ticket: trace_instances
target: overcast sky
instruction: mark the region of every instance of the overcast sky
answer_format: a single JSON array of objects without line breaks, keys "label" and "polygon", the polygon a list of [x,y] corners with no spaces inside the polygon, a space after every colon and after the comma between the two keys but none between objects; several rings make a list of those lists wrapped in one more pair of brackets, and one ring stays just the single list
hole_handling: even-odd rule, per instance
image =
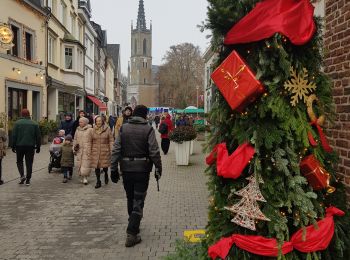
[{"label": "overcast sky", "polygon": [[[170,46],[185,42],[189,42],[201,47],[203,53],[207,47],[209,40],[205,37],[207,33],[201,33],[196,26],[206,19],[207,4],[207,0],[144,0],[145,14],[148,28],[151,19],[153,26],[153,65],[161,65],[163,57]],[[121,46],[121,58],[122,72],[126,74],[127,70],[127,65],[130,58],[130,36],[131,21],[133,20],[135,26],[137,18],[139,0],[91,0],[92,16],[92,20],[100,24],[103,29],[107,30],[107,37],[108,43],[119,43]]]}]

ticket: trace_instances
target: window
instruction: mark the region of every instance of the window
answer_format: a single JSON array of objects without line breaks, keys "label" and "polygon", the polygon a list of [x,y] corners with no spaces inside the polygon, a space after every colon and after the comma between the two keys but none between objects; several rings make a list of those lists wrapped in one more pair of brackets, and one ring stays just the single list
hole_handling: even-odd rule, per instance
[{"label": "window", "polygon": [[[76,27],[75,22],[75,17],[71,12],[70,17],[70,25],[71,29],[70,27],[71,34],[75,37],[76,36],[75,33],[76,35],[75,28],[76,28],[75,25]],[[77,39],[79,39],[78,36]]]},{"label": "window", "polygon": [[147,42],[145,38],[143,41],[143,55],[146,56],[147,52]]},{"label": "window", "polygon": [[56,41],[54,37],[50,35],[49,34],[48,43],[48,62],[50,63],[54,63],[55,61],[55,49]]},{"label": "window", "polygon": [[66,20],[67,16],[66,12],[67,7],[63,1],[61,0],[61,5],[60,3],[61,7],[60,20],[63,25],[66,26],[67,20],[67,18]]},{"label": "window", "polygon": [[15,45],[12,48],[12,55],[18,57],[20,54],[20,29],[17,27],[13,25],[11,25],[11,28],[13,32],[14,37],[12,43]]},{"label": "window", "polygon": [[73,68],[73,48],[67,47],[65,49],[65,69],[67,69],[72,70]]},{"label": "window", "polygon": [[53,0],[47,0],[47,7],[51,8],[52,11],[53,4]]},{"label": "window", "polygon": [[9,119],[15,119],[19,117],[20,117],[20,113],[23,108],[27,108],[27,91],[25,90],[18,89],[12,88],[8,88],[8,115]]},{"label": "window", "polygon": [[83,40],[83,27],[81,23],[78,23],[78,39],[81,43]]},{"label": "window", "polygon": [[77,66],[78,64],[77,68],[77,72],[82,73],[83,73],[83,52],[80,50],[78,50],[78,55],[77,59],[78,57]]},{"label": "window", "polygon": [[146,84],[146,79],[144,77],[144,84]]},{"label": "window", "polygon": [[136,56],[137,52],[137,41],[135,38],[134,45],[134,53]]},{"label": "window", "polygon": [[25,32],[25,57],[27,61],[28,59],[30,62],[33,58],[33,35],[30,33],[29,32]]}]

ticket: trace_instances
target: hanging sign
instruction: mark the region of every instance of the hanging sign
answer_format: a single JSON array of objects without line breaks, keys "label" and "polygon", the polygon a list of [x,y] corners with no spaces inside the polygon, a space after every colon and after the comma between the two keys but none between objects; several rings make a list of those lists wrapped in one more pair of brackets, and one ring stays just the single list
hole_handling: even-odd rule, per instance
[{"label": "hanging sign", "polygon": [[11,28],[8,24],[0,23],[0,47],[7,50],[11,49],[13,47],[13,43],[12,42],[14,37],[13,32]]}]

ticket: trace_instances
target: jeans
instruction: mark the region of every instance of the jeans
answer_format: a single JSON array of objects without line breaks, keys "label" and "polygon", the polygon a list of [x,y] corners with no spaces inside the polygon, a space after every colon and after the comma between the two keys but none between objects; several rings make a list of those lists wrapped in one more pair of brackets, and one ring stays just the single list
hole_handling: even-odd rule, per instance
[{"label": "jeans", "polygon": [[17,167],[21,178],[24,178],[24,170],[23,159],[25,158],[26,169],[27,173],[26,178],[28,180],[30,180],[32,175],[32,169],[34,157],[35,148],[33,147],[27,147],[23,146],[21,147],[16,147]]},{"label": "jeans", "polygon": [[127,234],[137,235],[140,231],[140,225],[143,214],[144,203],[146,196],[149,183],[150,173],[144,173],[124,172],[122,176],[123,176],[123,183],[127,198],[127,205],[128,209],[129,221],[127,229]]},{"label": "jeans", "polygon": [[64,178],[72,177],[73,173],[73,167],[62,167],[63,175],[64,173]]},{"label": "jeans", "polygon": [[161,141],[161,146],[162,150],[166,156],[167,152],[168,153],[170,145],[170,139],[168,138],[162,138]]}]

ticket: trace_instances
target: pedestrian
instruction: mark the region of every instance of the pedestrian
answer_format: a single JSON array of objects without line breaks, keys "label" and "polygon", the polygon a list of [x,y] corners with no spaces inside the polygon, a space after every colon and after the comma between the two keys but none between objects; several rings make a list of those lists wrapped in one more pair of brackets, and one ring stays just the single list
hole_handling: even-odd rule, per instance
[{"label": "pedestrian", "polygon": [[114,131],[114,133],[115,139],[119,134],[120,129],[123,124],[128,123],[128,122],[132,115],[133,111],[131,107],[130,106],[126,106],[124,110],[122,116],[120,116],[117,120]]},{"label": "pedestrian", "polygon": [[[41,141],[41,136],[38,123],[35,122],[30,119],[30,113],[28,109],[22,109],[21,114],[22,118],[16,121],[14,125],[12,136],[12,152],[16,153],[17,161],[17,166],[20,176],[20,180],[19,184],[25,184],[29,187],[32,174],[32,169],[34,157],[34,153],[40,153]],[[24,174],[24,167],[23,160],[25,157],[26,171],[26,177]]]},{"label": "pedestrian", "polygon": [[2,178],[2,161],[3,159],[6,155],[6,144],[7,138],[5,130],[2,128],[0,128],[0,185],[4,184],[4,180]]},{"label": "pedestrian", "polygon": [[109,126],[111,130],[112,132],[115,125],[116,122],[114,116],[110,115],[108,121]]},{"label": "pedestrian", "polygon": [[169,133],[174,130],[172,129],[174,128],[172,122],[170,114],[167,114],[165,118],[161,121],[161,123],[159,127],[159,131],[161,134],[161,147],[164,154],[165,155],[167,155],[168,152],[170,147],[170,144]]},{"label": "pedestrian", "polygon": [[91,168],[95,168],[95,172],[97,180],[95,188],[97,189],[101,187],[101,181],[100,177],[101,173],[101,168],[103,169],[104,175],[104,179],[106,186],[109,181],[108,173],[108,169],[111,165],[111,154],[114,142],[114,140],[111,129],[109,127],[106,123],[104,123],[101,116],[97,116],[95,119],[95,122],[92,133]]},{"label": "pedestrian", "polygon": [[154,129],[148,125],[147,119],[147,107],[141,105],[137,105],[133,113],[133,117],[129,120],[129,123],[123,125],[113,147],[112,155],[111,176],[112,181],[116,183],[119,179],[118,162],[122,173],[124,189],[126,190],[128,213],[129,217],[127,230],[126,247],[131,247],[141,242],[141,237],[139,236],[140,228],[140,223],[143,216],[143,210],[150,177],[150,173],[154,163],[156,170],[155,178],[160,179],[162,171],[162,164],[157,140]]},{"label": "pedestrian", "polygon": [[83,117],[79,119],[79,126],[76,131],[74,138],[73,147],[74,153],[77,157],[76,164],[77,162],[78,173],[81,178],[81,182],[86,185],[88,184],[88,179],[86,179],[90,176],[91,170],[91,153],[92,135],[91,130],[92,132],[92,128],[89,123],[89,119]]},{"label": "pedestrian", "polygon": [[65,138],[61,148],[61,168],[64,175],[63,183],[67,183],[67,181],[72,179],[73,173],[74,162],[73,143],[73,139],[71,135],[67,135]]},{"label": "pedestrian", "polygon": [[160,116],[157,114],[154,119],[154,121],[156,125],[156,128],[157,130],[160,122]]},{"label": "pedestrian", "polygon": [[64,130],[66,135],[71,135],[73,134],[73,130],[74,124],[73,117],[72,113],[65,113],[64,118],[65,116],[64,120],[61,121],[59,128],[59,130]]},{"label": "pedestrian", "polygon": [[184,118],[184,116],[180,116],[176,122],[176,127],[185,126],[186,126],[186,122]]},{"label": "pedestrian", "polygon": [[80,110],[78,114],[78,116],[76,120],[74,121],[73,126],[72,134],[71,134],[73,138],[74,138],[74,137],[76,130],[79,126],[79,119],[83,117],[87,117],[87,116],[84,110]]}]

